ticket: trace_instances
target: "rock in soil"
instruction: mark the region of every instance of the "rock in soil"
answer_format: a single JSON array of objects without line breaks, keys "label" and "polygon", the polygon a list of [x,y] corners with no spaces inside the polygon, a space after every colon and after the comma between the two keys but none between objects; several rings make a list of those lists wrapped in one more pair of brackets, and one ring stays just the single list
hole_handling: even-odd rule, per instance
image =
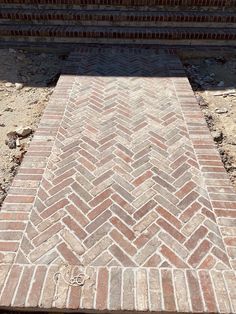
[{"label": "rock in soil", "polygon": [[16,90],[21,90],[23,88],[23,84],[21,83],[15,83],[15,86]]},{"label": "rock in soil", "polygon": [[10,138],[6,140],[5,139],[5,144],[11,149],[15,149],[16,147],[16,139],[12,137],[13,138]]},{"label": "rock in soil", "polygon": [[15,130],[17,131],[15,131],[18,136],[22,137],[26,137],[32,133],[32,128],[28,126],[24,127],[20,127]]},{"label": "rock in soil", "polygon": [[13,84],[11,82],[7,82],[6,84],[5,82],[5,86],[9,88],[9,87],[13,87]]},{"label": "rock in soil", "polygon": [[222,141],[223,135],[221,131],[213,131],[212,133],[211,131],[212,136],[214,140],[214,141],[218,142]]},{"label": "rock in soil", "polygon": [[219,114],[223,114],[228,113],[228,109],[226,108],[219,108],[215,109],[215,112]]}]

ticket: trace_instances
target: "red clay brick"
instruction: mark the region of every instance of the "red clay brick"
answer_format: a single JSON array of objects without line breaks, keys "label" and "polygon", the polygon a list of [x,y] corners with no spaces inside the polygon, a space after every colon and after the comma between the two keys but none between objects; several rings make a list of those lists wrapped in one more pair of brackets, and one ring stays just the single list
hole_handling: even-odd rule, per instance
[{"label": "red clay brick", "polygon": [[45,266],[38,266],[35,271],[35,273],[33,279],[33,284],[31,288],[29,289],[29,293],[26,304],[27,304],[28,307],[35,307],[38,305],[42,289],[44,281],[46,274],[46,270],[47,270]]},{"label": "red clay brick", "polygon": [[190,298],[192,306],[192,310],[196,312],[203,312],[204,310],[203,302],[202,299],[200,291],[200,288],[198,280],[196,271],[187,270],[187,280],[189,288],[190,294]]},{"label": "red clay brick", "polygon": [[217,312],[217,307],[215,298],[214,294],[214,290],[212,284],[211,279],[209,275],[210,274],[205,271],[199,271],[199,274],[200,282],[206,306],[208,312]]},{"label": "red clay brick", "polygon": [[2,293],[0,301],[2,306],[10,306],[13,300],[13,296],[15,292],[15,290],[19,281],[20,276],[22,271],[22,266],[17,265],[13,265],[9,273],[9,275],[6,281],[6,284],[2,291]]},{"label": "red clay brick", "polygon": [[107,269],[105,268],[100,268],[98,273],[97,286],[97,287],[96,308],[99,310],[104,310],[107,308],[108,296],[108,290],[109,274]]},{"label": "red clay brick", "polygon": [[33,274],[34,269],[31,265],[31,267],[25,267],[23,271],[22,277],[21,277],[14,301],[14,306],[22,306],[25,304],[27,293],[29,290]]},{"label": "red clay brick", "polygon": [[162,284],[164,303],[164,307],[166,311],[176,311],[176,306],[174,294],[173,279],[170,270],[163,270],[161,271],[162,279]]}]

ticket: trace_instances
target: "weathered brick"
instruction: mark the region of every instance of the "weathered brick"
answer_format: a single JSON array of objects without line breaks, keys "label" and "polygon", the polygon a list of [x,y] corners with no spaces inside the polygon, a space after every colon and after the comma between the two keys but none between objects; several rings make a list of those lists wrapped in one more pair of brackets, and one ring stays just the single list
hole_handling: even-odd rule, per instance
[{"label": "weathered brick", "polygon": [[175,288],[176,298],[177,309],[180,311],[180,309],[183,311],[190,312],[190,307],[188,297],[188,290],[184,271],[176,269],[173,272],[173,279]]},{"label": "weathered brick", "polygon": [[104,310],[107,309],[108,295],[108,290],[109,274],[108,270],[105,268],[100,268],[98,272],[97,285],[96,305],[96,309],[100,310]]},{"label": "weathered brick", "polygon": [[85,275],[87,275],[87,279],[86,279],[82,288],[81,305],[82,308],[88,308],[93,309],[94,305],[95,296],[96,282],[96,271],[95,269],[91,267],[87,267],[86,270]]},{"label": "weathered brick", "polygon": [[217,305],[214,294],[213,286],[212,285],[211,278],[208,272],[204,271],[199,271],[199,275],[203,296],[205,302],[206,308],[208,312],[217,312]]},{"label": "weathered brick", "polygon": [[27,294],[28,291],[30,286],[32,277],[34,272],[34,267],[30,266],[31,267],[25,266],[20,280],[18,288],[16,291],[16,293],[13,305],[17,307],[17,306],[21,307],[25,305]]},{"label": "weathered brick", "polygon": [[135,310],[135,281],[134,270],[132,269],[127,269],[127,267],[124,271],[123,276],[123,299],[122,310]]},{"label": "weathered brick", "polygon": [[39,304],[39,302],[43,286],[44,281],[46,274],[47,268],[44,266],[38,266],[35,270],[33,278],[33,283],[30,289],[29,290],[29,294],[25,303],[26,306],[29,307],[37,307]]},{"label": "weathered brick", "polygon": [[197,272],[193,270],[187,270],[186,274],[187,276],[187,283],[189,288],[190,298],[193,312],[194,311],[199,312],[203,312],[204,310],[203,300],[202,300],[199,283]]},{"label": "weathered brick", "polygon": [[110,289],[109,291],[109,295],[113,297],[110,299],[108,307],[111,310],[120,310],[121,308],[121,297],[122,289],[121,291],[122,280],[122,276],[121,269],[117,268],[113,268],[110,270],[110,274],[109,279],[110,279],[109,284]]},{"label": "weathered brick", "polygon": [[161,270],[161,276],[162,284],[164,304],[164,309],[167,311],[176,311],[176,303],[174,294],[173,279],[172,275],[171,270]]},{"label": "weathered brick", "polygon": [[138,269],[136,272],[136,310],[141,311],[147,311],[149,307],[148,298],[148,288],[147,273],[145,269]]},{"label": "weathered brick", "polygon": [[5,286],[2,290],[1,298],[0,301],[2,306],[10,306],[13,302],[13,297],[17,286],[19,282],[20,277],[22,272],[22,266],[17,265],[13,265],[6,280]]},{"label": "weathered brick", "polygon": [[214,290],[217,300],[218,307],[218,311],[225,312],[230,312],[232,311],[229,298],[228,292],[224,282],[223,275],[221,272],[213,271],[211,271],[211,276],[213,284]]}]

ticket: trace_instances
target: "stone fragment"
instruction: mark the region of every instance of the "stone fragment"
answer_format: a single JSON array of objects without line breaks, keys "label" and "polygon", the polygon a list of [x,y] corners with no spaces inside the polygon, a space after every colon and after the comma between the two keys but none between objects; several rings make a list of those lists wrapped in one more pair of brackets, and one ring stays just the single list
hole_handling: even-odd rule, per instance
[{"label": "stone fragment", "polygon": [[217,85],[217,87],[223,87],[224,85],[224,81],[220,81]]},{"label": "stone fragment", "polygon": [[31,134],[32,132],[32,128],[28,126],[24,127],[20,127],[16,129],[16,134],[21,137],[25,137]]},{"label": "stone fragment", "polygon": [[13,87],[13,84],[10,82],[8,82],[4,84],[6,85],[4,86],[9,87]]},{"label": "stone fragment", "polygon": [[219,142],[222,140],[223,136],[222,132],[220,131],[214,131],[211,133],[214,140],[214,141]]},{"label": "stone fragment", "polygon": [[219,114],[223,114],[228,112],[228,109],[226,108],[219,108],[215,109],[215,112]]},{"label": "stone fragment", "polygon": [[21,90],[23,88],[23,84],[21,83],[15,83],[15,86],[16,90]]}]

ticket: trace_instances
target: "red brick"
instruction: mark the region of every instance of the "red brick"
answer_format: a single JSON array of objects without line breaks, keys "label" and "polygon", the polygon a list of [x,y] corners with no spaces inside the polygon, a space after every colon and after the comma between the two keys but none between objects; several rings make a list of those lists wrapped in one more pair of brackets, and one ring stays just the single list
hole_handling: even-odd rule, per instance
[{"label": "red brick", "polygon": [[103,202],[105,198],[106,199],[112,194],[112,190],[110,189],[108,189],[104,191],[98,195],[89,203],[90,205],[90,206],[94,207]]},{"label": "red brick", "polygon": [[140,185],[144,182],[151,177],[152,177],[152,172],[150,171],[146,171],[146,172],[133,181],[133,183],[136,187]]},{"label": "red brick", "polygon": [[63,221],[67,226],[70,230],[74,231],[77,236],[81,239],[85,238],[87,234],[82,227],[79,226],[73,219],[68,216],[67,215],[64,219],[63,217]]},{"label": "red brick", "polygon": [[35,271],[33,279],[33,283],[30,289],[29,288],[29,293],[26,304],[29,307],[37,307],[39,303],[39,301],[41,294],[44,281],[46,274],[46,270],[48,269],[44,266],[38,266]]},{"label": "red brick", "polygon": [[21,278],[20,281],[16,294],[13,305],[15,306],[19,306],[21,307],[25,305],[25,304],[27,293],[29,290],[34,270],[34,267],[30,266],[31,267],[25,266],[27,267],[24,267],[23,273]]},{"label": "red brick", "polygon": [[136,245],[139,249],[140,248],[146,244],[144,243],[146,243],[156,234],[159,229],[159,228],[154,222],[148,229],[147,227],[145,234],[143,233],[134,241],[135,247]]},{"label": "red brick", "polygon": [[0,221],[0,230],[14,230],[12,231],[20,230],[24,230],[26,226],[27,225],[23,222],[12,222]]},{"label": "red brick", "polygon": [[134,267],[135,265],[135,263],[123,252],[117,245],[113,244],[109,249],[109,250],[121,264],[125,267]]},{"label": "red brick", "polygon": [[[81,296],[81,287],[79,286],[71,286],[69,287],[68,296],[68,300],[67,307],[70,309],[78,309],[80,308]],[[77,274],[74,269],[74,272],[70,275],[75,276],[77,275]]]},{"label": "red brick", "polygon": [[19,246],[19,243],[17,242],[12,242],[6,241],[8,242],[0,242],[0,251],[3,251],[16,252]]},{"label": "red brick", "polygon": [[186,247],[190,250],[194,249],[197,245],[206,235],[208,231],[204,226],[200,226],[191,236],[185,244]]},{"label": "red brick", "polygon": [[179,198],[182,198],[189,194],[196,186],[196,184],[194,182],[190,181],[188,182],[179,190],[174,194]]},{"label": "red brick", "polygon": [[41,244],[46,241],[55,234],[57,234],[60,230],[64,228],[63,226],[60,222],[55,224],[54,224],[50,227],[45,230],[45,231],[40,233],[37,237],[33,238],[32,242],[36,247],[40,245]]},{"label": "red brick", "polygon": [[62,243],[57,246],[58,251],[61,253],[64,258],[69,264],[70,265],[79,265],[81,264],[79,260],[72,252],[67,246],[65,243]]},{"label": "red brick", "polygon": [[29,217],[28,213],[18,213],[10,212],[12,213],[6,212],[1,212],[0,215],[0,220],[9,220],[22,221],[20,220],[25,221],[23,220],[27,221],[29,218]]},{"label": "red brick", "polygon": [[108,295],[108,290],[109,274],[108,270],[105,268],[100,268],[98,271],[97,288],[96,307],[96,309],[101,310],[105,310],[107,309]]},{"label": "red brick", "polygon": [[95,219],[95,218],[103,212],[109,207],[112,205],[112,201],[110,199],[106,199],[105,201],[96,207],[88,214],[88,218],[91,220]]},{"label": "red brick", "polygon": [[109,210],[107,210],[99,216],[88,225],[87,224],[86,231],[90,233],[91,233],[95,231],[97,229],[105,222],[110,218],[112,214],[111,213]]},{"label": "red brick", "polygon": [[13,204],[22,203],[33,203],[34,199],[34,196],[29,196],[25,195],[25,196],[20,195],[16,196],[18,195],[10,196],[10,195],[6,197],[5,202],[8,203],[15,203]]},{"label": "red brick", "polygon": [[61,200],[49,207],[41,213],[41,217],[45,219],[47,218],[59,210],[63,208],[65,208],[65,206],[69,203],[67,199],[63,199]]},{"label": "red brick", "polygon": [[116,217],[112,217],[110,220],[113,225],[114,223],[114,225],[124,236],[130,240],[133,240],[135,237],[133,231],[130,229],[122,222],[117,218]]},{"label": "red brick", "polygon": [[203,301],[201,295],[199,283],[196,271],[192,270],[187,270],[186,274],[187,276],[187,280],[190,293],[190,298],[193,312],[203,312],[204,310]]},{"label": "red brick", "polygon": [[147,311],[149,307],[148,300],[148,287],[147,272],[145,268],[141,269],[137,269],[136,274],[136,302],[137,310],[140,311]]},{"label": "red brick", "polygon": [[109,299],[108,309],[113,310],[120,310],[121,308],[121,295],[122,289],[121,291],[122,283],[122,272],[120,268],[112,268],[110,272],[109,281],[109,295],[113,297]]},{"label": "red brick", "polygon": [[172,275],[170,270],[161,270],[161,276],[163,293],[164,303],[164,307],[165,311],[176,311],[176,306],[174,293],[173,280]]},{"label": "red brick", "polygon": [[90,207],[82,200],[76,195],[75,194],[71,194],[69,197],[69,198],[75,205],[76,206],[85,213],[87,213],[90,209]]},{"label": "red brick", "polygon": [[217,307],[215,298],[214,293],[214,291],[209,273],[205,271],[199,271],[199,275],[201,287],[202,288],[203,296],[206,306],[208,312],[213,312],[211,313],[217,312]]},{"label": "red brick", "polygon": [[142,218],[143,217],[154,208],[157,204],[154,200],[151,200],[149,201],[138,210],[134,213],[133,217],[138,220]]},{"label": "red brick", "polygon": [[85,215],[80,211],[78,207],[76,207],[72,204],[71,204],[67,206],[66,207],[66,211],[68,211],[73,218],[77,221],[78,221],[80,225],[84,227],[85,226],[89,223],[89,221]]},{"label": "red brick", "polygon": [[177,240],[181,243],[183,243],[185,241],[185,237],[176,229],[164,220],[161,218],[157,220],[157,224],[165,230],[166,230],[166,232],[170,234]]},{"label": "red brick", "polygon": [[182,223],[173,215],[168,211],[163,208],[159,206],[156,209],[158,214],[159,214],[166,220],[174,225],[177,229],[181,229],[182,225]]},{"label": "red brick", "polygon": [[17,285],[19,281],[22,270],[22,266],[17,265],[13,265],[11,269],[4,288],[2,291],[1,299],[0,300],[0,304],[3,306],[10,306],[12,302],[13,296],[15,292]]},{"label": "red brick", "polygon": [[133,256],[136,252],[136,250],[134,246],[128,241],[115,229],[113,230],[112,230],[110,234],[112,238],[116,241],[121,248],[130,255]]},{"label": "red brick", "polygon": [[130,214],[134,212],[134,209],[131,204],[126,201],[117,194],[113,194],[111,197],[113,201],[117,203],[119,206],[120,204],[120,207],[124,209],[129,213],[130,213]]},{"label": "red brick", "polygon": [[171,250],[165,245],[162,245],[160,249],[160,251],[166,259],[170,261],[171,265],[172,264],[177,268],[188,268],[187,264],[183,261]]}]

